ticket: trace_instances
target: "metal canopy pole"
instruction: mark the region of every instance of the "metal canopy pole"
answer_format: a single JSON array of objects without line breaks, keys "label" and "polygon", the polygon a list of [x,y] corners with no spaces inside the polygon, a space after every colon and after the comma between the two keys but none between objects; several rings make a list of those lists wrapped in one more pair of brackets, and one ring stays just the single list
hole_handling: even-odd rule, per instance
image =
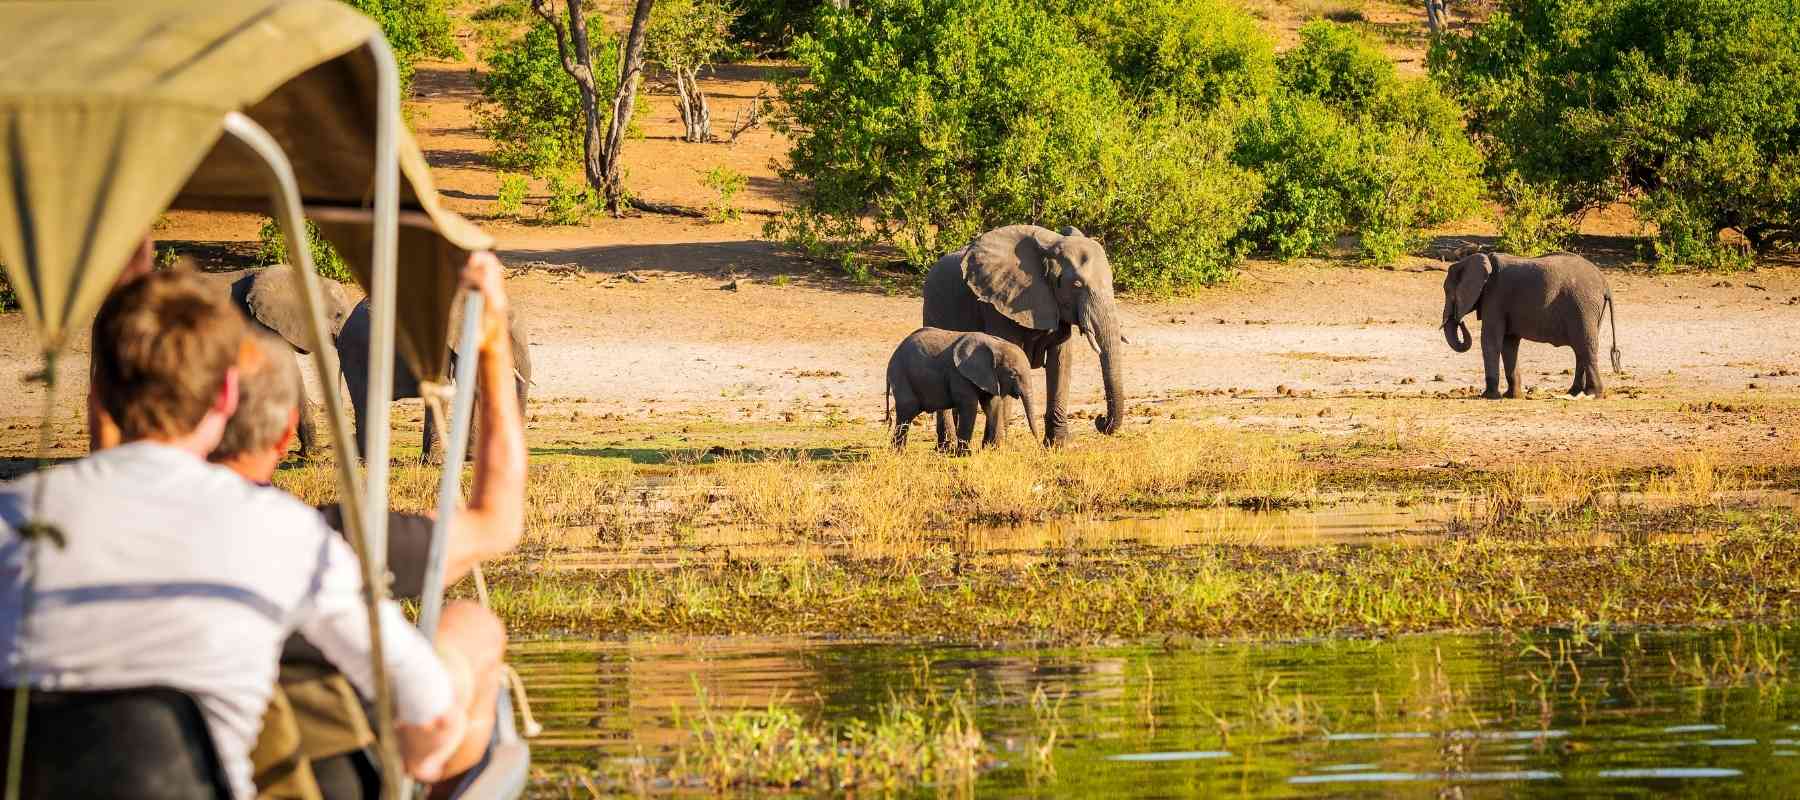
[{"label": "metal canopy pole", "polygon": [[[368,587],[373,603],[387,597],[387,526],[390,420],[395,353],[394,345],[399,177],[397,158],[397,131],[400,108],[398,66],[389,44],[378,34],[367,42],[377,73],[373,191],[373,216],[370,299],[371,311],[370,369],[366,410],[368,440],[365,444],[367,504],[363,509],[368,550],[364,554],[365,568],[379,578]],[[407,781],[393,735],[394,711],[391,694],[384,687],[376,702],[378,732],[385,740],[382,749],[383,797],[398,800],[407,793]]]},{"label": "metal canopy pole", "polygon": [[478,351],[478,338],[485,299],[478,291],[470,291],[465,298],[459,342],[448,436],[445,445],[445,460],[440,479],[437,507],[422,588],[419,626],[428,640],[435,642],[435,635],[443,605],[445,563],[450,524],[461,496],[461,475],[472,420]]},{"label": "metal canopy pole", "polygon": [[[354,473],[357,447],[338,386],[340,373],[335,348],[329,347],[330,331],[324,307],[322,287],[311,257],[299,194],[292,167],[281,147],[263,127],[241,112],[227,113],[223,128],[263,160],[269,171],[275,219],[282,230],[308,312],[311,347],[324,389],[326,405],[338,451],[337,457],[340,495],[345,527],[361,563],[370,640],[370,655],[378,708],[392,709],[391,688],[387,680],[379,609],[385,594],[385,568],[377,563],[376,554],[386,550],[374,548],[366,525],[368,500]],[[390,714],[378,720],[379,745],[382,750],[384,774],[397,774],[400,769]],[[385,513],[385,497],[378,508]],[[387,517],[383,512],[378,518],[385,523]]]}]

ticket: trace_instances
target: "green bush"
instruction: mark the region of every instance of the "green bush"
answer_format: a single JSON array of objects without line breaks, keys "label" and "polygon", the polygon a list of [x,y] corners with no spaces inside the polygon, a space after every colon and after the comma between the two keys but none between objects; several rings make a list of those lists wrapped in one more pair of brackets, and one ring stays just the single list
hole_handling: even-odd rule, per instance
[{"label": "green bush", "polygon": [[1075,10],[1084,41],[1092,42],[1104,55],[1113,76],[1125,95],[1148,105],[1169,101],[1191,110],[1210,111],[1228,103],[1256,102],[1268,97],[1276,80],[1274,41],[1262,31],[1257,20],[1226,0],[1078,0]]},{"label": "green bush", "polygon": [[1246,243],[1282,258],[1324,254],[1342,234],[1356,235],[1363,259],[1386,264],[1420,244],[1423,229],[1473,213],[1481,194],[1479,154],[1462,130],[1459,109],[1430,82],[1400,79],[1379,49],[1356,33],[1332,22],[1315,21],[1302,28],[1302,44],[1279,59],[1280,90],[1267,107],[1249,116],[1240,131],[1236,160],[1263,175],[1266,187],[1243,233]]},{"label": "green bush", "polygon": [[[306,228],[309,248],[316,272],[323,277],[346,283],[354,281],[354,276],[348,265],[329,242],[321,236],[315,223],[307,219]],[[280,227],[272,218],[266,218],[258,233],[259,241],[255,256],[256,262],[261,265],[290,264],[285,236]]]},{"label": "green bush", "polygon": [[735,198],[747,186],[747,177],[741,173],[722,165],[717,165],[704,172],[702,178],[703,183],[716,194],[716,201],[708,207],[708,219],[714,223],[739,219],[742,213],[735,204]]},{"label": "green bush", "polygon": [[826,0],[740,0],[735,4],[740,13],[732,22],[730,29],[732,41],[754,51],[766,51],[778,54],[786,53],[794,41],[813,30],[813,18]]},{"label": "green bush", "polygon": [[1241,260],[1243,248],[1236,238],[1262,191],[1262,177],[1233,163],[1233,124],[1223,115],[1195,118],[1176,112],[1154,114],[1107,140],[1110,145],[1102,154],[1097,173],[1108,177],[1096,191],[1097,207],[1082,216],[1090,220],[1082,230],[1099,238],[1108,248],[1114,267],[1115,286],[1123,290],[1165,294],[1228,280]]},{"label": "green bush", "polygon": [[552,175],[548,180],[548,198],[540,213],[540,218],[548,224],[561,225],[584,224],[590,220],[599,204],[597,195],[593,188],[586,183],[585,178],[579,175],[567,178],[561,175]]},{"label": "green bush", "polygon": [[496,209],[499,216],[517,218],[522,212],[524,200],[528,192],[528,180],[526,176],[513,173],[501,173],[496,194]]},{"label": "green bush", "polygon": [[3,270],[0,270],[0,312],[14,311],[20,308],[19,300],[15,291],[11,285]]},{"label": "green bush", "polygon": [[1515,174],[1509,174],[1500,183],[1497,193],[1503,208],[1499,226],[1498,247],[1501,251],[1527,256],[1534,256],[1561,249],[1575,230],[1570,218],[1563,213],[1556,193],[1528,183]]},{"label": "green bush", "polygon": [[452,36],[452,28],[447,9],[447,0],[343,0],[348,4],[372,18],[380,25],[400,67],[402,87],[409,90],[414,62],[424,57],[455,58],[461,55]]},{"label": "green bush", "polygon": [[[1128,84],[1148,97],[1143,103],[1126,94],[1101,51],[1087,46],[1077,30],[1040,0],[874,0],[845,11],[823,10],[813,33],[797,40],[792,51],[807,73],[783,84],[786,114],[777,123],[793,140],[784,177],[797,188],[797,208],[770,226],[770,232],[817,254],[835,256],[857,272],[852,254],[873,245],[890,247],[907,263],[920,270],[984,229],[1017,222],[1077,227],[1107,243],[1120,287],[1169,292],[1227,278],[1239,255],[1232,240],[1256,193],[1257,181],[1230,160],[1230,124],[1202,111],[1178,108],[1182,99],[1218,103],[1254,80],[1195,80],[1165,87],[1153,69]],[[1179,4],[1157,2],[1150,5],[1174,13]]]},{"label": "green bush", "polygon": [[[578,87],[562,68],[553,28],[536,17],[528,31],[487,54],[489,69],[479,80],[484,99],[475,108],[478,126],[496,145],[490,157],[496,167],[542,175],[562,170],[582,160],[585,125]],[[605,25],[597,15],[590,20],[589,31],[597,89],[606,104],[616,91],[620,46],[619,39],[602,35]]]},{"label": "green bush", "polygon": [[1498,11],[1465,37],[1444,37],[1431,53],[1432,71],[1468,107],[1472,129],[1489,153],[1491,178],[1512,174],[1555,198],[1565,214],[1575,215],[1621,200],[1632,200],[1643,220],[1655,229],[1657,259],[1677,259],[1705,266],[1731,266],[1744,260],[1718,234],[1733,229],[1762,253],[1800,237],[1800,82],[1800,16],[1788,0],[1503,0]]}]

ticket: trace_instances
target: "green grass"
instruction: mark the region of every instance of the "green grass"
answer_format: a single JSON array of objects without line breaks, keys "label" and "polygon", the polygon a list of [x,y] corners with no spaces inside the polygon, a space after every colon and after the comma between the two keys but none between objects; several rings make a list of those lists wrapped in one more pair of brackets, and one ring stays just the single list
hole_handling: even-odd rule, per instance
[{"label": "green grass", "polygon": [[1638,625],[1777,620],[1792,617],[1794,593],[1800,590],[1800,560],[1790,558],[1800,538],[1791,514],[1762,514],[1708,543],[1660,543],[1629,540],[1603,544],[1543,542],[1517,537],[1456,538],[1419,545],[1339,545],[1308,547],[1203,546],[1151,549],[1129,546],[1045,551],[1026,558],[987,558],[937,546],[894,558],[860,558],[803,552],[788,559],[732,560],[670,567],[549,573],[525,564],[498,571],[492,579],[495,608],[515,630],[576,630],[608,635],[648,632],[683,634],[835,635],[968,640],[1084,642],[1113,639],[1383,635],[1418,631]]}]

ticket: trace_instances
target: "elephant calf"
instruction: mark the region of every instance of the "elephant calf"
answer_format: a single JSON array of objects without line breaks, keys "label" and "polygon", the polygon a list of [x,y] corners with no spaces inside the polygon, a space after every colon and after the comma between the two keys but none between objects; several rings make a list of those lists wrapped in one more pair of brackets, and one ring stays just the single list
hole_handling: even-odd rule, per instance
[{"label": "elephant calf", "polygon": [[[918,329],[903,340],[889,360],[886,377],[887,391],[892,400],[893,446],[903,448],[910,423],[922,412],[955,411],[956,452],[967,452],[978,408],[987,416],[983,446],[993,446],[1002,439],[1005,424],[1003,396],[1020,398],[1034,439],[1039,435],[1032,411],[1032,394],[1029,377],[1031,366],[1023,350],[1013,344],[985,333],[962,333],[926,327]],[[940,429],[938,450],[950,450],[950,442]]]},{"label": "elephant calf", "polygon": [[1473,310],[1482,322],[1481,346],[1485,373],[1485,398],[1502,398],[1498,385],[1500,368],[1503,359],[1507,384],[1506,398],[1518,398],[1523,390],[1517,371],[1518,342],[1525,339],[1574,349],[1576,361],[1570,395],[1604,396],[1604,388],[1599,375],[1599,328],[1604,314],[1612,312],[1613,345],[1609,353],[1614,371],[1620,371],[1620,352],[1616,343],[1616,315],[1610,290],[1598,267],[1588,260],[1570,253],[1554,253],[1536,258],[1522,258],[1505,254],[1479,253],[1462,258],[1450,267],[1444,283],[1443,333],[1455,352],[1468,352],[1473,342],[1463,318]]}]

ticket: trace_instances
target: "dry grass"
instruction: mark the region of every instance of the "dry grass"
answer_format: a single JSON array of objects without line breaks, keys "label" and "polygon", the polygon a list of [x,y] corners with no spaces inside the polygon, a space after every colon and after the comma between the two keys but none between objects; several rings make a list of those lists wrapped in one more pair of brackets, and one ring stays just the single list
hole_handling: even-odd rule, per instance
[{"label": "dry grass", "polygon": [[1198,428],[1161,430],[1157,436],[1126,436],[1095,439],[1070,448],[1044,449],[1023,442],[954,459],[919,449],[898,453],[877,449],[861,459],[831,462],[796,453],[689,467],[676,482],[692,495],[704,486],[717,491],[716,521],[804,535],[822,533],[886,545],[915,539],[921,531],[954,528],[968,523],[1013,524],[1131,509],[1233,505],[1250,508],[1280,508],[1310,503],[1318,494],[1318,473],[1302,464],[1293,450],[1261,440],[1240,439]]}]

